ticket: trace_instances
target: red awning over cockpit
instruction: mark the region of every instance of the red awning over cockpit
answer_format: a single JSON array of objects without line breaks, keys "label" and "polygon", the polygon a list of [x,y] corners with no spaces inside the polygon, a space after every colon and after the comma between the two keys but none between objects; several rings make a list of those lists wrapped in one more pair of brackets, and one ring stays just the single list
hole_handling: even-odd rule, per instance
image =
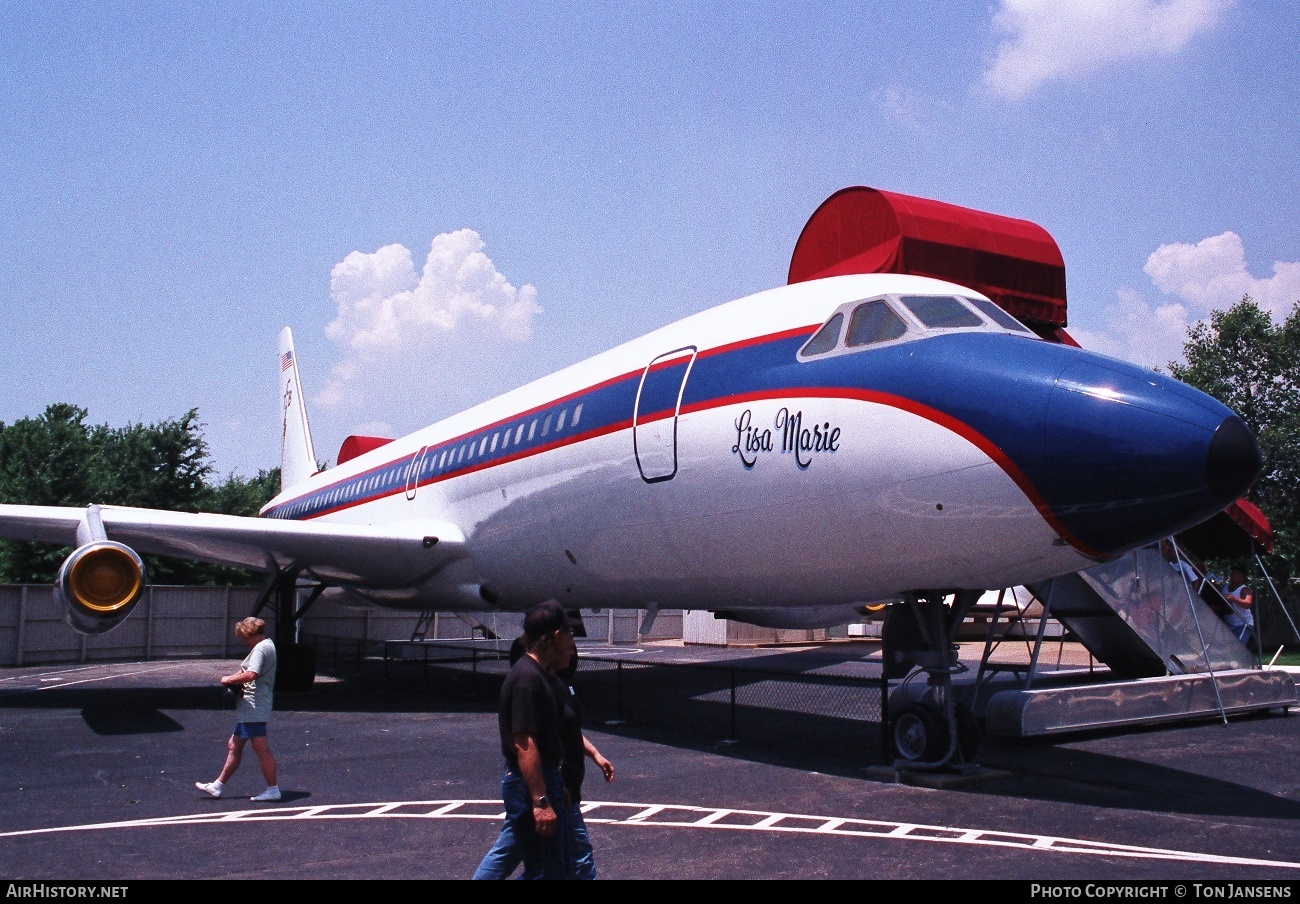
[{"label": "red awning over cockpit", "polygon": [[[789,283],[851,273],[907,273],[945,279],[981,292],[1040,333],[1055,333],[1067,324],[1065,266],[1058,246],[1047,231],[1032,222],[988,213],[941,202],[860,186],[841,189],[824,201],[807,222],[795,246],[788,277]],[[1049,337],[1061,341],[1060,334]]]},{"label": "red awning over cockpit", "polygon": [[[1065,268],[1062,255],[1052,235],[1035,223],[931,200],[856,185],[836,191],[812,213],[796,244],[787,276],[791,284],[825,277],[861,273],[895,273],[921,275],[945,280],[979,291],[1048,341],[1079,345],[1066,333],[1067,317]],[[1242,556],[1273,549],[1273,534],[1265,515],[1243,498],[1207,521],[1179,536],[1202,557]]]}]

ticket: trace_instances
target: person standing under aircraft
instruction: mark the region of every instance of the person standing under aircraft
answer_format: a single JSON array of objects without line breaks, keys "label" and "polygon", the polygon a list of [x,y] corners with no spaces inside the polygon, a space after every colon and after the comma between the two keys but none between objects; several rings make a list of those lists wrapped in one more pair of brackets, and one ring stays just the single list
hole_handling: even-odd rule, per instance
[{"label": "person standing under aircraft", "polygon": [[1182,556],[1169,539],[1163,539],[1160,543],[1159,547],[1162,557],[1169,562],[1171,568],[1186,580],[1194,593],[1199,593],[1203,579],[1192,565]]},{"label": "person standing under aircraft", "polygon": [[572,628],[568,615],[556,601],[547,601],[529,610],[524,621],[524,653],[511,668],[502,685],[499,701],[498,722],[505,768],[501,786],[506,819],[500,836],[512,835],[524,862],[523,879],[562,879],[568,875],[570,841],[562,764],[564,753],[562,710],[567,689],[553,673],[569,660]]},{"label": "person standing under aircraft", "polygon": [[272,712],[276,670],[276,651],[273,641],[265,636],[265,623],[261,618],[247,617],[236,624],[235,633],[251,650],[243,661],[239,671],[221,678],[220,683],[238,693],[235,728],[228,741],[226,760],[217,779],[209,783],[195,782],[196,788],[214,798],[221,798],[225,784],[240,766],[244,745],[250,740],[267,784],[266,790],[250,799],[254,801],[278,801],[282,797],[277,780],[277,765],[267,739],[267,724]]}]

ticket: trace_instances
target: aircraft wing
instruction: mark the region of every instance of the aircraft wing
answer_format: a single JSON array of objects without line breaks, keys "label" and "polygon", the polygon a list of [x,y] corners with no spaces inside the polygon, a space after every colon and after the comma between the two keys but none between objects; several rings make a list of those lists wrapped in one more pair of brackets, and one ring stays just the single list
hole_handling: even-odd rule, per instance
[{"label": "aircraft wing", "polygon": [[[203,513],[187,513],[106,505],[96,507],[108,538],[142,553],[177,557],[268,572],[297,568],[312,576],[332,582],[379,587],[403,587],[422,581],[449,563],[466,555],[464,534],[453,522],[425,520],[366,525],[295,521]],[[33,541],[78,546],[77,532],[88,512],[81,508],[0,504],[0,539]]]}]

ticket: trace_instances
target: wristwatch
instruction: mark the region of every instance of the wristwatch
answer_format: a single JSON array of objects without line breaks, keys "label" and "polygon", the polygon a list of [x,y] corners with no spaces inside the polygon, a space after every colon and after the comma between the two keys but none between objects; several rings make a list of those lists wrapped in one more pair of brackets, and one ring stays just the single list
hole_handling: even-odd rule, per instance
[{"label": "wristwatch", "polygon": [[533,805],[534,808],[546,809],[550,807],[550,803],[548,797],[544,796],[540,796],[534,800]]}]

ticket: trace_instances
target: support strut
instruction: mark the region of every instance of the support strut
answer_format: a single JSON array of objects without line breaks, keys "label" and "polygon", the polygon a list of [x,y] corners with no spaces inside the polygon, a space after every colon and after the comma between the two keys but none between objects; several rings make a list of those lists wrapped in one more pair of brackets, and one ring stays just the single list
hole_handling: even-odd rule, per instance
[{"label": "support strut", "polygon": [[322,583],[312,585],[305,601],[299,606],[298,568],[275,572],[265,585],[251,613],[256,616],[270,603],[275,611],[273,635],[277,656],[276,689],[285,692],[307,691],[315,682],[315,650],[308,645],[299,643],[299,622],[327,587]]}]

